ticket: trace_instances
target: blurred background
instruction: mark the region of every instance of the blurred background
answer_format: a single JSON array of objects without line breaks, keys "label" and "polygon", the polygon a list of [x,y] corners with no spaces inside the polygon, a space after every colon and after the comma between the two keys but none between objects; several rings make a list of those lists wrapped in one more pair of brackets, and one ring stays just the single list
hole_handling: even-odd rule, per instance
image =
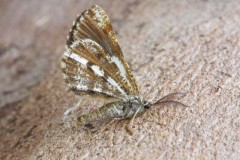
[{"label": "blurred background", "polygon": [[[66,37],[73,21],[77,14],[97,3],[107,9],[109,14],[115,17],[112,21],[116,29],[120,28],[121,19],[122,21],[127,13],[123,11],[124,15],[120,15],[114,12],[113,6],[117,7],[119,10],[124,10],[124,6],[120,2],[114,3],[111,1],[106,2],[102,1],[89,1],[85,0],[79,1],[50,1],[52,2],[44,1],[39,2],[35,1],[3,1],[0,2],[1,15],[0,16],[0,33],[1,37],[0,44],[0,82],[0,108],[11,103],[19,101],[29,95],[29,89],[41,81],[46,73],[53,71],[58,64],[59,59],[64,51]],[[131,4],[136,2],[128,1],[127,4]]]}]

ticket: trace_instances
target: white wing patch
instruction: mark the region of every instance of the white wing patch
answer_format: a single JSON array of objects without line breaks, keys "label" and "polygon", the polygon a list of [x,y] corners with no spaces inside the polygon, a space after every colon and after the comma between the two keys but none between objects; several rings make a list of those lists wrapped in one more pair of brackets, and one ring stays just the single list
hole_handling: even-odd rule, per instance
[{"label": "white wing patch", "polygon": [[[104,93],[110,96],[114,96],[113,95],[112,93],[103,91],[101,88],[99,88],[95,87],[90,90],[100,93]],[[77,85],[73,87],[76,87],[76,89],[86,91],[87,91],[91,88],[88,88],[88,86],[80,85]]]},{"label": "white wing patch", "polygon": [[125,68],[122,63],[119,59],[118,57],[114,56],[112,56],[111,60],[112,58],[112,60],[117,66],[120,72],[120,74],[124,79],[125,80],[126,80],[129,85],[131,85],[127,77]]},{"label": "white wing patch", "polygon": [[88,61],[88,60],[84,58],[79,55],[69,51],[69,49],[65,51],[64,54],[65,56],[70,58],[86,66],[86,65]]},{"label": "white wing patch", "polygon": [[92,69],[95,73],[96,74],[102,77],[104,76],[104,71],[99,68],[101,67],[94,65],[90,67],[92,68]]},{"label": "white wing patch", "polygon": [[79,90],[83,90],[87,91],[88,89],[88,87],[86,86],[81,85],[77,85],[76,88]]},{"label": "white wing patch", "polygon": [[93,90],[97,92],[102,92],[102,89],[100,88],[94,87],[94,89]]}]

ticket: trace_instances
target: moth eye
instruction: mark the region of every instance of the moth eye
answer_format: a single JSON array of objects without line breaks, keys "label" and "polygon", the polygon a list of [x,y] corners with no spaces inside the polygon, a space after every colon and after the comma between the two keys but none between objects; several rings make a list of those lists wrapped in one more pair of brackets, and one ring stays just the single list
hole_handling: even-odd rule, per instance
[{"label": "moth eye", "polygon": [[148,103],[145,103],[144,107],[145,109],[149,109],[152,105],[150,102],[146,102]]},{"label": "moth eye", "polygon": [[135,97],[134,96],[134,100],[137,100],[139,98]]}]

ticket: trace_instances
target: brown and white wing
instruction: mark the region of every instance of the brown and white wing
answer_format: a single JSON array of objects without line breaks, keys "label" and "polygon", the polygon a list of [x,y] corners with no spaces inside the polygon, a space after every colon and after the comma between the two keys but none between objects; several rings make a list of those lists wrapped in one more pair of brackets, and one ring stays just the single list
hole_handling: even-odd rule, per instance
[{"label": "brown and white wing", "polygon": [[95,5],[94,6],[80,15],[73,24],[72,28],[69,33],[69,36],[67,41],[66,50],[62,59],[62,69],[64,73],[65,80],[73,91],[77,94],[83,92],[95,92],[106,95],[110,96],[123,98],[132,95],[136,95],[139,93],[137,85],[128,65],[125,61],[121,50],[119,46],[111,25],[109,19],[103,10],[99,6]]},{"label": "brown and white wing", "polygon": [[109,70],[104,70],[99,64],[101,58],[97,59],[91,55],[96,54],[100,54],[104,52],[102,48],[95,42],[88,39],[79,40],[70,45],[66,50],[62,59],[61,67],[63,72],[64,78],[69,87],[77,94],[87,93],[91,93],[104,94],[104,95],[118,98],[125,98],[127,94],[123,88],[118,84],[118,82],[108,75]]}]

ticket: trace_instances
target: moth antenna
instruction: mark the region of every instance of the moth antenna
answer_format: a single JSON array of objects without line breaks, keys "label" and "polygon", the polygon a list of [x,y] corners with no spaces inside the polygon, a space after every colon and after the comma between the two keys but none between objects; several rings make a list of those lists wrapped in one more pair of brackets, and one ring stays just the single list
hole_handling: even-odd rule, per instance
[{"label": "moth antenna", "polygon": [[187,94],[188,93],[172,93],[170,94],[169,94],[165,96],[153,103],[153,105],[160,104],[158,103],[165,102],[172,102],[170,101],[176,102],[181,99],[185,97]]},{"label": "moth antenna", "polygon": [[171,100],[172,101],[163,101],[156,103],[153,104],[153,106],[158,105],[172,105],[177,106],[188,107],[190,107],[180,102]]}]

